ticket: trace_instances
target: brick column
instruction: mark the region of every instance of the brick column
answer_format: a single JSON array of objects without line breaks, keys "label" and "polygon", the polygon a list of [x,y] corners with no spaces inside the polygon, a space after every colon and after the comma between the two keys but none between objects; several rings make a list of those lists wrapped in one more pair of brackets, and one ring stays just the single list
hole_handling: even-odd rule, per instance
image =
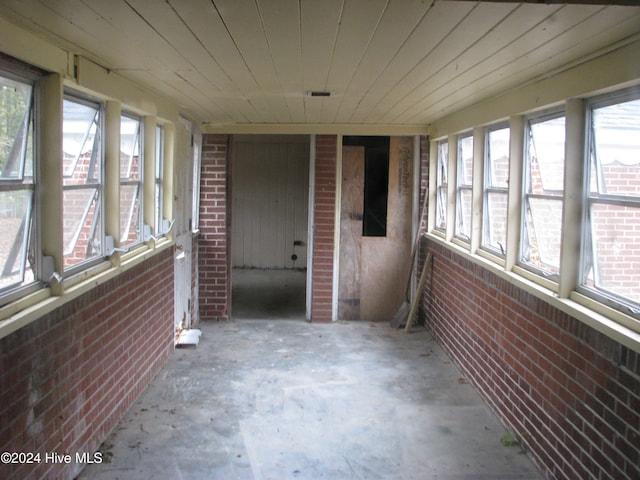
[{"label": "brick column", "polygon": [[317,135],[316,141],[315,183],[314,224],[313,238],[312,265],[313,270],[312,279],[311,322],[332,322],[333,283],[334,265],[334,242],[336,199],[336,180],[337,136],[333,135]]},{"label": "brick column", "polygon": [[230,270],[231,266],[230,245],[230,202],[228,202],[231,181],[230,177],[228,135],[207,134],[203,138],[200,189],[200,234],[198,244],[199,268],[199,316],[201,320],[228,320],[231,299]]}]

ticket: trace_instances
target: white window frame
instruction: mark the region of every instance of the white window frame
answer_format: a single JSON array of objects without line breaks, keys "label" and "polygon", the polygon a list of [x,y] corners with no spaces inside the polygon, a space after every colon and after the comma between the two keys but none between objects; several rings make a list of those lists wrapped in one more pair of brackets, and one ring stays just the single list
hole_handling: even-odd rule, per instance
[{"label": "white window frame", "polygon": [[[492,133],[503,130],[507,130],[510,138],[511,134],[510,127],[508,122],[497,123],[486,128],[484,138],[484,142],[485,146],[484,151],[483,176],[483,195],[481,248],[501,258],[505,258],[507,249],[506,235],[508,227],[508,205],[510,161],[509,150],[511,149],[507,143],[507,186],[501,186],[493,185],[492,177],[493,169],[492,155],[490,138]],[[491,194],[495,194],[504,195],[505,207],[505,233],[504,246],[497,242],[499,248],[496,248],[491,242],[492,222],[489,198]]]},{"label": "white window frame", "polygon": [[[130,249],[144,242],[144,225],[143,221],[144,201],[144,118],[134,114],[122,111],[121,116],[121,136],[122,134],[122,120],[125,119],[136,121],[138,126],[134,139],[131,154],[125,177],[123,174],[122,163],[120,163],[119,177],[120,179],[120,230],[119,234],[120,238],[120,248]],[[131,204],[127,212],[122,212],[122,203],[123,187],[136,187],[137,205],[137,210],[134,200]],[[138,179],[131,179],[131,173],[133,158],[137,151],[138,157]],[[137,231],[135,240],[128,241],[128,233],[131,226]],[[127,222],[123,223],[122,219],[124,214]],[[123,156],[122,149],[119,154]],[[123,226],[127,228],[123,232]]]},{"label": "white window frame", "polygon": [[449,177],[448,166],[449,162],[448,160],[449,154],[448,150],[449,146],[448,139],[446,138],[436,142],[436,150],[437,154],[436,163],[437,164],[435,177],[436,187],[436,199],[435,220],[434,229],[443,233],[446,233],[447,223],[448,186],[448,175]]},{"label": "white window frame", "polygon": [[[41,75],[27,66],[23,66],[14,62],[5,61],[0,57],[0,74],[6,78],[32,87],[29,109],[26,118],[26,135],[23,141],[20,171],[17,178],[10,178],[0,179],[0,192],[23,191],[30,191],[31,198],[27,207],[25,223],[21,228],[20,236],[23,242],[21,249],[15,252],[16,260],[18,255],[22,256],[19,275],[20,281],[8,285],[0,290],[0,305],[3,305],[40,288],[42,283],[48,280],[42,278],[42,261],[40,235],[40,212],[38,200],[40,187],[39,174],[40,151],[39,146],[39,115],[40,85]],[[30,148],[33,163],[31,176],[26,178],[24,161]],[[26,262],[30,262],[33,279],[25,279]],[[31,134],[31,146],[27,145]],[[6,264],[1,266],[4,269],[10,264]]]},{"label": "white window frame", "polygon": [[[469,131],[458,135],[456,145],[457,145],[456,166],[456,203],[454,234],[455,238],[467,244],[471,242],[473,210],[473,178],[474,156],[474,138],[473,131]],[[465,157],[463,154],[463,143],[469,139],[471,139],[470,157],[467,159],[470,161],[471,169],[470,175],[471,183],[465,183]],[[465,194],[469,196],[470,202],[468,215],[465,215],[463,197]]]},{"label": "white window frame", "polygon": [[164,195],[165,195],[164,189],[165,157],[164,153],[165,147],[165,126],[158,124],[155,129],[155,163],[154,210],[155,232],[157,237],[167,235],[163,230]]},{"label": "white window frame", "polygon": [[[634,300],[603,288],[598,287],[598,275],[594,251],[594,238],[591,208],[594,204],[628,207],[640,211],[640,192],[637,196],[631,195],[608,195],[600,177],[596,179],[597,192],[591,193],[592,160],[596,162],[595,168],[598,170],[600,164],[595,151],[595,128],[593,120],[593,111],[597,109],[640,99],[640,95],[636,92],[624,90],[592,98],[586,103],[585,114],[586,120],[585,151],[583,168],[585,177],[583,207],[579,277],[576,288],[576,292],[605,305],[640,320],[640,302]],[[587,286],[588,266],[589,262],[593,264],[593,280],[596,285],[592,286]],[[603,175],[600,171],[596,171],[597,175]],[[637,280],[640,284],[640,271]]]},{"label": "white window frame", "polygon": [[[529,193],[528,188],[531,181],[530,175],[531,169],[530,165],[531,155],[531,125],[543,123],[564,117],[566,131],[566,115],[564,109],[555,109],[526,117],[525,124],[525,134],[523,164],[520,234],[520,241],[518,251],[517,272],[557,292],[557,285],[559,281],[559,273],[548,271],[529,262],[526,258],[531,247],[528,243],[528,221],[527,212],[530,198],[556,202],[560,202],[562,211],[564,207],[564,188],[556,193],[543,194]],[[561,214],[558,251],[562,252],[562,214]],[[566,160],[563,158],[563,169],[566,168]],[[528,276],[526,272],[533,274]]]},{"label": "white window frame", "polygon": [[[91,184],[67,186],[62,184],[63,196],[65,191],[77,190],[95,188],[97,197],[96,206],[100,210],[94,214],[97,222],[91,227],[99,230],[96,247],[98,250],[96,255],[74,264],[64,269],[64,276],[66,277],[87,269],[95,265],[104,260],[105,230],[105,203],[104,196],[105,174],[104,135],[104,105],[100,102],[89,98],[77,92],[70,90],[65,90],[63,100],[95,108],[98,116],[98,122],[96,136],[99,136],[99,147],[97,152],[93,152],[94,155],[98,155],[99,180]],[[60,220],[64,226],[64,208],[60,213],[61,217]],[[64,166],[61,167],[62,175],[65,177]],[[79,232],[77,232],[73,243],[77,243],[77,237]],[[74,162],[77,164],[78,159]],[[85,215],[89,212],[85,211]],[[64,252],[62,253],[64,259]]]}]

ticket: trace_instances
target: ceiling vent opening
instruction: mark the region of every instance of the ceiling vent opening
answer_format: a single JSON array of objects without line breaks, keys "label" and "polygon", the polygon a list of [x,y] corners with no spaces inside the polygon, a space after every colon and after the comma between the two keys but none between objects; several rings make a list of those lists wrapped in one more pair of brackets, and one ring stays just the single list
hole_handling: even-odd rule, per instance
[{"label": "ceiling vent opening", "polygon": [[331,96],[331,92],[327,91],[309,91],[308,94],[308,96],[315,97],[327,97]]}]

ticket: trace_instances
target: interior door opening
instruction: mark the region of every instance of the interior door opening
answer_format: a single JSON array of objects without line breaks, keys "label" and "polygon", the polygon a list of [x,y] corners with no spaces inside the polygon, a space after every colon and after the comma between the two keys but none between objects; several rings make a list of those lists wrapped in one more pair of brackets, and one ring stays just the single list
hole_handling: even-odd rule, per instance
[{"label": "interior door opening", "polygon": [[232,185],[231,247],[232,255],[232,292],[231,315],[233,319],[304,319],[306,311],[306,274],[307,258],[310,137],[301,135],[238,135],[233,138],[231,167]]}]

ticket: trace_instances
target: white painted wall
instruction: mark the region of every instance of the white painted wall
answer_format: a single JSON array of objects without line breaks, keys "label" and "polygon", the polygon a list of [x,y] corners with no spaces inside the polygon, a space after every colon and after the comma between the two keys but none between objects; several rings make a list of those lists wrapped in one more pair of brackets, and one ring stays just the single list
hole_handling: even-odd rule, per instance
[{"label": "white painted wall", "polygon": [[[304,269],[307,265],[309,166],[309,136],[235,136],[232,154],[232,263],[234,267],[282,269]],[[294,246],[294,241],[299,241],[303,244]],[[297,254],[295,262],[290,257]]]}]

